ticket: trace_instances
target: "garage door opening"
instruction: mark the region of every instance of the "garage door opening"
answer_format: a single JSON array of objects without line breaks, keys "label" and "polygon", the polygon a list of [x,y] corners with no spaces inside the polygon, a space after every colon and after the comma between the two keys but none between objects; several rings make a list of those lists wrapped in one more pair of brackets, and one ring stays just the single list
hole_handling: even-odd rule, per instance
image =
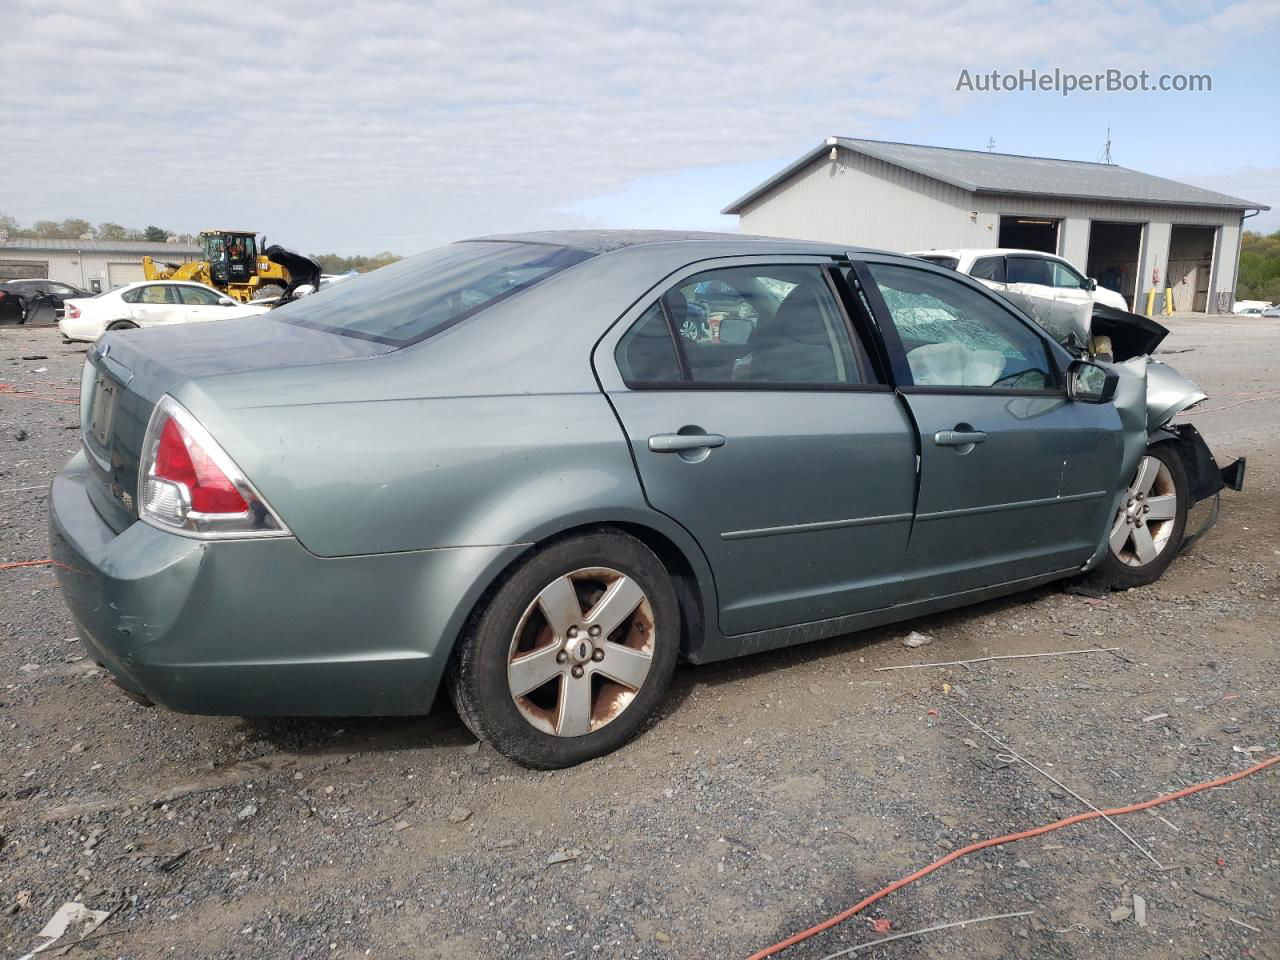
[{"label": "garage door opening", "polygon": [[1038,251],[1054,254],[1058,253],[1058,241],[1059,221],[1051,219],[1009,216],[1001,216],[998,243],[1000,247]]},{"label": "garage door opening", "polygon": [[109,262],[107,265],[108,285],[111,290],[130,283],[146,280],[145,272],[141,262]]},{"label": "garage door opening", "polygon": [[1167,283],[1172,290],[1174,310],[1188,312],[1206,312],[1217,227],[1174,225],[1171,232],[1168,260]]},{"label": "garage door opening", "polygon": [[1094,221],[1091,226],[1087,268],[1087,274],[1098,281],[1099,286],[1118,292],[1124,297],[1132,310],[1134,306],[1138,279],[1140,251],[1144,224]]}]

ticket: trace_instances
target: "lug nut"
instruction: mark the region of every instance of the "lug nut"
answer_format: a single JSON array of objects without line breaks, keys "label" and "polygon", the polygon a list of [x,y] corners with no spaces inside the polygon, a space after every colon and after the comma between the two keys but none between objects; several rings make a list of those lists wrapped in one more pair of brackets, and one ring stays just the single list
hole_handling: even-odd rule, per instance
[{"label": "lug nut", "polygon": [[583,667],[579,665],[575,665],[572,669],[572,673],[573,677],[577,678],[581,678],[584,674]]},{"label": "lug nut", "polygon": [[601,633],[601,628],[597,625],[592,625],[588,631],[589,635],[593,638],[599,637]]},{"label": "lug nut", "polygon": [[577,636],[579,631],[576,626],[570,626],[567,631],[567,635],[569,638],[573,638]]},{"label": "lug nut", "polygon": [[557,662],[562,664],[566,662],[568,658],[566,652],[560,651],[557,655]]},{"label": "lug nut", "polygon": [[597,662],[604,660],[605,652],[603,648],[597,648],[592,655],[592,659]]}]

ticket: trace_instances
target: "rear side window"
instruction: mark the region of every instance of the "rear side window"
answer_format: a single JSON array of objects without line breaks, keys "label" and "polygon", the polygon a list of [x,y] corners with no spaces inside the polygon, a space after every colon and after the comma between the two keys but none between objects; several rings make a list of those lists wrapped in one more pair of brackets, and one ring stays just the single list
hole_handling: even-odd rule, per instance
[{"label": "rear side window", "polygon": [[949,256],[936,255],[922,255],[917,258],[927,262],[950,269],[956,269],[959,264],[958,258]]},{"label": "rear side window", "polygon": [[566,268],[591,257],[590,253],[552,245],[490,241],[465,241],[424,253],[342,282],[271,311],[272,319],[323,329],[344,335],[402,346],[427,338]]},{"label": "rear side window", "polygon": [[1048,260],[1037,257],[1021,257],[1009,256],[1007,260],[1007,283],[1029,283],[1049,286],[1051,282]]},{"label": "rear side window", "polygon": [[997,256],[993,257],[985,257],[976,259],[968,274],[976,279],[1002,283],[1006,281],[1005,261],[1003,257]]},{"label": "rear side window", "polygon": [[730,268],[699,274],[669,290],[635,322],[618,344],[616,360],[628,385],[670,385],[674,381],[730,387],[771,386],[851,385],[873,382],[862,350],[855,348],[844,315],[820,268],[815,266],[785,265]]}]

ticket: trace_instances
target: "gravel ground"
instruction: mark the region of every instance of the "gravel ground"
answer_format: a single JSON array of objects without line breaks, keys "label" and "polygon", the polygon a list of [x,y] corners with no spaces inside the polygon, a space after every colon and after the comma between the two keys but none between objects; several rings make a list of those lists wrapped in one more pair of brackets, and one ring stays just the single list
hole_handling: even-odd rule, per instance
[{"label": "gravel ground", "polygon": [[[1248,489],[1224,497],[1221,522],[1154,586],[1097,600],[1049,588],[881,630],[709,667],[682,667],[658,725],[622,752],[566,772],[529,773],[474,742],[446,705],[424,719],[255,720],[182,716],[130,703],[83,657],[47,566],[0,570],[0,951],[15,958],[40,942],[35,935],[65,900],[116,913],[69,956],[122,957],[742,957],[823,918],[968,842],[1079,813],[1081,803],[969,727],[965,715],[1100,807],[1123,805],[1233,772],[1280,751],[1276,612],[1280,612],[1279,387],[1280,322],[1176,317],[1164,352],[1213,397],[1194,418],[1221,459],[1249,455]],[[1161,866],[1100,820],[967,857],[880,902],[862,915],[782,955],[809,960],[878,937],[871,922],[887,921],[895,932],[984,915],[1034,910],[1033,915],[887,944],[867,956],[1094,958],[1280,957],[1280,770],[1119,821]],[[84,350],[62,345],[53,331],[3,328],[0,343],[0,563],[45,558],[46,483],[79,444],[74,399]],[[1112,645],[1118,652],[876,673],[884,666]],[[911,629],[933,638],[920,650],[901,644]],[[1145,927],[1124,912],[1145,899]]]}]

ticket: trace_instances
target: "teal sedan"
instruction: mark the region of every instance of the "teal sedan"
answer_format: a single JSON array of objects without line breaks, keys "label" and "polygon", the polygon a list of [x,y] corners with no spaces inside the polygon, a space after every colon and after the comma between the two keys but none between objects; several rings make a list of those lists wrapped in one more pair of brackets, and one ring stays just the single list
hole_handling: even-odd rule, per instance
[{"label": "teal sedan", "polygon": [[1204,394],[1153,360],[1150,320],[1126,342],[1124,315],[1110,318],[1113,364],[1056,342],[1016,307],[968,277],[909,257],[807,242],[720,235],[603,231],[499,236],[452,244],[317,292],[257,317],[189,327],[109,333],[89,352],[80,389],[83,447],[52,483],[49,527],[59,583],[87,648],[130,696],[186,712],[244,715],[389,715],[426,713],[443,682],[466,725],[511,758],[534,767],[563,767],[609,752],[639,732],[661,702],[678,659],[701,663],[848,633],[1079,575],[1114,588],[1150,583],[1171,563],[1184,539],[1188,506],[1242,480],[1242,461],[1222,471],[1195,430],[1170,419]]}]

